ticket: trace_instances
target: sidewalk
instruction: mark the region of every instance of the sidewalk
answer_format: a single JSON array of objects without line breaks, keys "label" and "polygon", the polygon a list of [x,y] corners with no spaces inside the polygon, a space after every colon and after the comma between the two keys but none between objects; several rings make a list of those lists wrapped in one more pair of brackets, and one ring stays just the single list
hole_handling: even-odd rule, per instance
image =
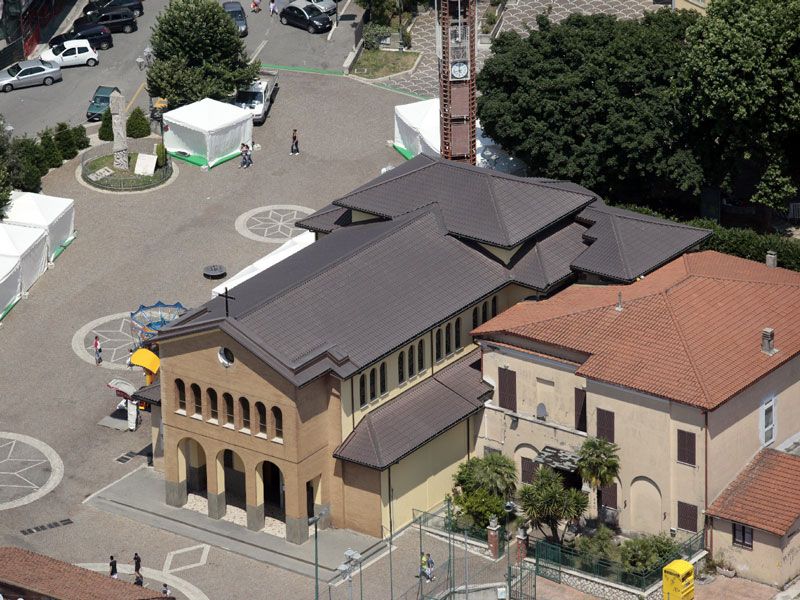
[{"label": "sidewalk", "polygon": [[[310,577],[314,577],[314,543],[313,536],[302,545],[291,544],[280,538],[261,532],[255,532],[226,521],[212,519],[200,513],[191,510],[169,506],[164,502],[164,481],[162,476],[151,468],[140,468],[89,498],[85,503],[92,507],[183,536],[269,564]],[[377,539],[347,530],[328,529],[319,531],[319,553],[320,577],[327,580],[337,573],[336,567],[342,563],[345,549],[351,548],[360,552],[367,560],[371,552],[377,552],[384,548]]]}]

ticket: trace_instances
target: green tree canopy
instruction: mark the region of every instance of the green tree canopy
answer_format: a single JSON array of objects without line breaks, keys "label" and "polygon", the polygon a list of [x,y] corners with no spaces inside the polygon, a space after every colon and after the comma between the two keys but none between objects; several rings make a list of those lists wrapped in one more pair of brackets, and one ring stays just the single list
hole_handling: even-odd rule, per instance
[{"label": "green tree canopy", "polygon": [[538,471],[533,483],[524,485],[520,488],[519,497],[520,505],[530,521],[531,526],[538,527],[545,536],[544,526],[550,529],[550,539],[556,543],[561,543],[562,534],[559,530],[559,524],[563,521],[569,522],[578,519],[586,510],[588,506],[588,497],[579,490],[564,487],[563,479],[561,475],[548,466],[543,466]]},{"label": "green tree canopy", "polygon": [[699,18],[694,12],[662,10],[645,15],[640,21],[618,20],[610,15],[572,15],[558,25],[542,15],[538,19],[539,29],[524,37],[514,32],[504,32],[495,41],[477,82],[482,95],[478,100],[478,113],[485,132],[528,165],[533,175],[572,180],[617,201],[627,198],[654,203],[680,195],[688,199],[699,192],[703,174],[685,136],[689,119],[676,97],[673,83],[680,75],[685,55],[685,32]]},{"label": "green tree canopy", "polygon": [[707,17],[699,20],[687,30],[688,51],[685,57],[685,76],[682,80],[681,96],[692,117],[698,139],[697,147],[702,159],[708,183],[730,191],[743,176],[752,180],[739,183],[751,201],[782,209],[797,192],[800,181],[800,107],[800,0],[714,0],[709,7]]},{"label": "green tree canopy", "polygon": [[5,216],[5,210],[10,201],[11,186],[8,174],[7,167],[10,152],[11,138],[6,128],[6,122],[2,115],[0,115],[0,220]]},{"label": "green tree canopy", "polygon": [[500,453],[492,453],[482,458],[474,457],[461,464],[453,477],[455,485],[461,488],[462,492],[469,494],[482,489],[493,495],[505,500],[511,498],[515,493],[518,478],[514,461],[510,458]]},{"label": "green tree canopy", "polygon": [[244,44],[233,21],[216,0],[172,0],[157,18],[151,38],[151,44],[155,61],[147,72],[147,88],[152,97],[165,97],[169,102],[169,108],[173,109],[206,97],[223,100],[233,93],[235,89],[249,85],[258,75],[259,63],[249,64]]}]

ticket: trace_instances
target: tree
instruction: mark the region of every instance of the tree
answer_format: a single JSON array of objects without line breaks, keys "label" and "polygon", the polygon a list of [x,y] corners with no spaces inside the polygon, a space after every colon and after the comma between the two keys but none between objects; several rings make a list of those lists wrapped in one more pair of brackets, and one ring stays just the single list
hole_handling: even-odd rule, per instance
[{"label": "tree", "polygon": [[60,167],[63,163],[63,158],[57,145],[50,129],[44,129],[39,135],[41,147],[45,164],[51,168],[55,168]]},{"label": "tree", "polygon": [[390,24],[392,16],[397,13],[397,0],[356,0],[356,4],[366,10],[369,10],[369,23],[386,26]]},{"label": "tree", "polygon": [[493,43],[491,53],[479,75],[478,114],[485,132],[526,164],[534,175],[573,180],[614,201],[629,198],[656,205],[677,199],[696,205],[703,174],[685,133],[689,120],[676,95],[673,81],[680,76],[685,53],[685,30],[699,19],[693,12],[663,10],[646,14],[640,21],[618,20],[613,16],[573,14],[560,24],[552,24],[547,16],[539,15],[538,30],[525,37],[513,32],[503,32]]},{"label": "tree", "polygon": [[480,489],[486,490],[488,493],[504,500],[511,498],[516,490],[517,478],[516,468],[513,460],[500,453],[492,453],[482,458],[474,457],[461,464],[453,477],[455,485],[464,493],[472,493]]},{"label": "tree", "polygon": [[98,136],[100,140],[105,141],[113,141],[113,131],[112,118],[111,114],[110,109],[107,108],[104,112],[102,116],[101,125],[99,129]]},{"label": "tree", "polygon": [[244,44],[233,21],[216,0],[172,0],[157,18],[151,38],[154,62],[147,72],[147,87],[151,96],[167,98],[171,109],[208,97],[224,101],[237,89],[249,85],[257,76],[260,65],[256,62],[249,64]]},{"label": "tree", "polygon": [[87,135],[85,127],[82,125],[77,125],[71,129],[76,148],[80,150],[90,147],[90,141]]},{"label": "tree", "polygon": [[[544,466],[538,470],[537,475],[532,484],[524,484],[520,490],[519,497],[520,505],[530,521],[531,526],[537,527],[545,536],[550,538],[554,543],[561,543],[563,532],[558,531],[561,522],[570,522],[576,520],[587,510],[588,500],[585,494],[578,490],[564,487],[562,476],[548,466]],[[544,526],[550,529],[550,536],[545,533]]]},{"label": "tree", "polygon": [[56,126],[54,137],[55,142],[63,159],[68,160],[77,156],[78,152],[72,130],[68,124],[64,122],[60,122]]},{"label": "tree", "polygon": [[126,124],[126,136],[132,138],[143,138],[149,136],[151,132],[149,122],[142,108],[136,107],[128,117]]},{"label": "tree", "polygon": [[582,479],[592,487],[590,507],[590,516],[597,516],[597,497],[599,488],[608,486],[614,483],[619,474],[620,464],[618,455],[619,449],[617,445],[604,439],[591,437],[585,440],[578,452],[577,467]]},{"label": "tree", "polygon": [[10,202],[10,198],[12,187],[5,164],[0,163],[0,221],[6,216],[5,211]]},{"label": "tree", "polygon": [[504,503],[503,499],[482,488],[465,493],[454,494],[453,502],[462,512],[457,522],[458,527],[469,529],[475,528],[481,530],[486,528],[492,517],[497,517],[504,513]]},{"label": "tree", "polygon": [[0,220],[5,216],[5,209],[10,201],[11,188],[7,172],[7,162],[9,158],[11,138],[6,128],[6,124],[4,118],[0,114]]},{"label": "tree", "polygon": [[11,139],[9,156],[6,165],[10,181],[13,187],[22,191],[37,192],[41,189],[41,177],[47,174],[49,170],[46,157],[41,147],[35,139],[25,136]]},{"label": "tree", "polygon": [[[796,151],[800,144],[800,63],[797,56],[800,45],[800,0],[714,0],[709,6],[707,17],[699,20],[687,30],[688,51],[685,55],[685,75],[682,80],[681,97],[691,116],[706,175],[706,183],[736,193],[737,178],[746,189],[751,201],[783,209],[788,200],[797,194],[800,183],[800,157]],[[741,181],[749,172],[753,173],[752,181]]]}]

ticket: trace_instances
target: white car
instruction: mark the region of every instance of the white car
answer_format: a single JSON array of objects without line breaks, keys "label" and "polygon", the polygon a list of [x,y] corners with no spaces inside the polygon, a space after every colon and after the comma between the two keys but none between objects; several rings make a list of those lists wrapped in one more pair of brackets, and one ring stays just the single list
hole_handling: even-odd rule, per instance
[{"label": "white car", "polygon": [[63,67],[72,66],[96,66],[99,62],[98,52],[92,48],[88,40],[80,39],[68,40],[56,45],[42,53],[41,58],[46,61],[52,62]]}]

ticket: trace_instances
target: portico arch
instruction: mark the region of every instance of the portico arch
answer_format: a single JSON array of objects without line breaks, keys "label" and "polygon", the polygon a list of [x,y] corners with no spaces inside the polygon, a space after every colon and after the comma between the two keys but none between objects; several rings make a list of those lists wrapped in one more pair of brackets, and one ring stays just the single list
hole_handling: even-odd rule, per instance
[{"label": "portico arch", "polygon": [[167,468],[167,503],[173,506],[182,506],[186,503],[189,493],[204,494],[206,489],[206,456],[202,445],[196,440],[190,437],[185,437],[178,441],[174,455],[174,462]]},{"label": "portico arch", "polygon": [[639,476],[632,480],[630,491],[631,507],[630,511],[631,519],[631,529],[638,532],[659,533],[663,530],[664,525],[662,507],[662,494],[657,484],[649,478],[644,476]]},{"label": "portico arch", "polygon": [[245,509],[246,488],[245,484],[246,480],[246,474],[244,462],[240,456],[233,450],[227,448],[219,451],[216,458],[218,471],[221,475],[218,479],[218,491],[223,497],[225,507],[230,506],[234,506],[241,509]]}]

